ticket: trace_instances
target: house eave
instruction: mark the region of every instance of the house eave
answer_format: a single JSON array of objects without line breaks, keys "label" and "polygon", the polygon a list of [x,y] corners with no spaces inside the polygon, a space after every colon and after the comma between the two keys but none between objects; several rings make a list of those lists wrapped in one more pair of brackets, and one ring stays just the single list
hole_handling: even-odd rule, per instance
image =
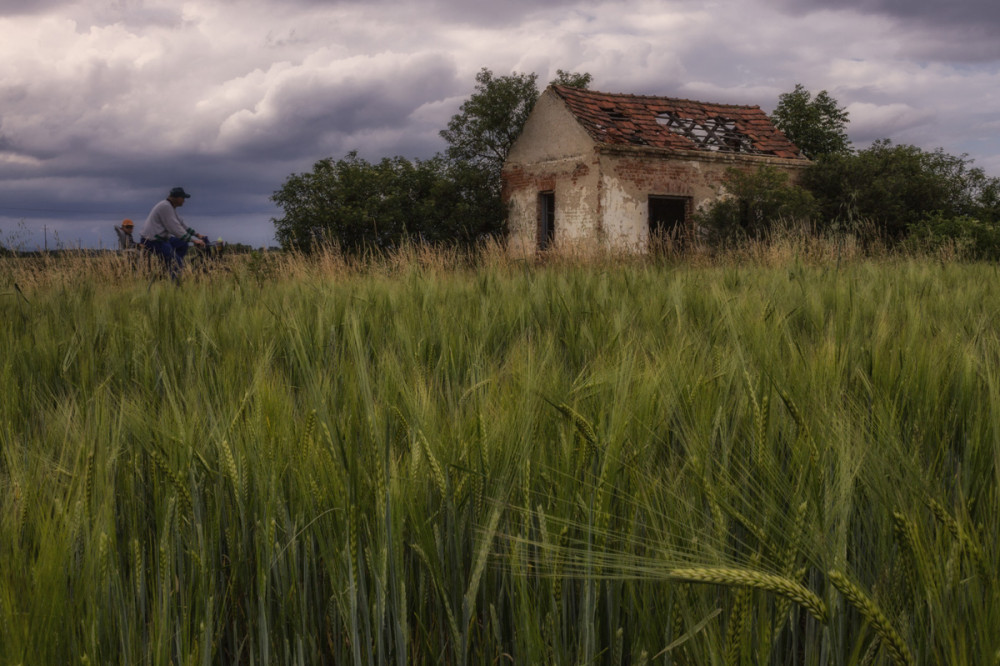
[{"label": "house eave", "polygon": [[642,145],[628,145],[595,143],[595,152],[604,155],[614,155],[638,157],[651,157],[665,159],[669,158],[728,164],[733,165],[746,164],[767,165],[803,169],[811,165],[812,161],[806,158],[787,158],[758,153],[745,153],[665,148]]}]

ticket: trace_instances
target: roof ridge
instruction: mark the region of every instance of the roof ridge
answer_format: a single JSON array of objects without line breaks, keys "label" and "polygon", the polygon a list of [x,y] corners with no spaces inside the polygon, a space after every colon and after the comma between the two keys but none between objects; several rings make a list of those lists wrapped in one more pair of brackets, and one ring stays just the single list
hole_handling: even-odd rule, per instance
[{"label": "roof ridge", "polygon": [[674,102],[683,102],[707,106],[730,107],[744,109],[760,109],[760,105],[735,104],[716,102],[707,102],[688,98],[674,97],[662,95],[640,95],[632,93],[615,93],[581,88],[553,83],[550,87],[555,89],[561,95],[566,92],[572,95],[591,96],[601,96],[613,98],[625,98],[637,100],[662,100]]}]

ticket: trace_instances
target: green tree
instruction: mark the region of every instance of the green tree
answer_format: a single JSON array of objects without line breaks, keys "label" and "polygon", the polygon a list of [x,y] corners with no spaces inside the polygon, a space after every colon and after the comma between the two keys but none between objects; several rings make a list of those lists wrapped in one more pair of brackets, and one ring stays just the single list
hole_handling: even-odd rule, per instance
[{"label": "green tree", "polygon": [[482,168],[498,179],[501,168],[514,142],[518,136],[539,95],[536,83],[538,74],[514,73],[508,76],[496,77],[488,68],[483,68],[476,76],[475,92],[461,105],[459,113],[453,116],[446,128],[439,133],[448,143],[447,156],[453,160],[471,163]]},{"label": "green tree", "polygon": [[557,69],[556,77],[550,83],[550,85],[561,85],[569,87],[584,89],[588,88],[593,79],[592,75],[588,73],[577,73],[567,72],[561,69]]},{"label": "green tree", "polygon": [[329,158],[317,162],[310,173],[292,174],[271,198],[284,212],[284,216],[272,220],[276,227],[276,236],[283,247],[310,250],[318,243],[336,241],[344,251],[356,252],[368,249],[391,249],[405,242],[456,243],[469,246],[489,236],[499,235],[503,229],[503,211],[485,174],[463,163],[452,163],[440,156],[427,160],[410,161],[402,157],[385,158],[377,163],[370,163],[352,152],[337,162]]},{"label": "green tree", "polygon": [[[452,160],[471,163],[487,171],[494,180],[494,185],[499,193],[499,179],[501,168],[540,94],[537,85],[538,74],[515,73],[505,76],[496,76],[487,68],[483,68],[476,76],[475,92],[461,105],[459,112],[451,118],[446,129],[439,133],[448,143],[447,155]],[[560,69],[552,83],[582,88],[588,87],[593,77],[588,73],[570,73]]]},{"label": "green tree", "polygon": [[847,135],[848,112],[838,105],[837,101],[824,90],[814,96],[801,84],[797,84],[792,92],[782,94],[775,110],[771,117],[772,122],[810,159],[815,159],[825,155],[846,153],[850,151],[850,142]]},{"label": "green tree", "polygon": [[895,145],[886,138],[875,142],[868,148],[857,152],[826,155],[807,170],[801,184],[812,192],[820,206],[822,218],[829,222],[867,223],[891,240],[900,240],[915,224],[940,212],[947,217],[968,216],[990,224],[998,222],[1000,182],[974,167],[968,157],[949,155],[942,150],[926,151],[911,145]]}]

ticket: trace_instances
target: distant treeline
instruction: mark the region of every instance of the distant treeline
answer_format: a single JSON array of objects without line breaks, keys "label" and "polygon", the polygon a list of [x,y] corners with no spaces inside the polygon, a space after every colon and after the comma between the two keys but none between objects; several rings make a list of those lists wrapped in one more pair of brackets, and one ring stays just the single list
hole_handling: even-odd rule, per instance
[{"label": "distant treeline", "polygon": [[[89,248],[63,248],[48,250],[30,250],[10,249],[0,244],[0,257],[17,257],[21,258],[44,257],[48,258],[59,257],[103,256],[120,252],[120,250],[112,248],[103,248],[99,249]],[[241,243],[225,243],[224,252],[228,254],[248,254],[252,252],[275,252],[282,250],[278,247],[260,247],[256,248],[250,245]]]}]

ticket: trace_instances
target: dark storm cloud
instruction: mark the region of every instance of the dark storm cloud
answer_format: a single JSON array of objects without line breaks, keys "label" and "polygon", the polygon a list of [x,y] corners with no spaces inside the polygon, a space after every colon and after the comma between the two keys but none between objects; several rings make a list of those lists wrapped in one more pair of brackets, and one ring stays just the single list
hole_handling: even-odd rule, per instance
[{"label": "dark storm cloud", "polygon": [[350,138],[376,132],[415,128],[411,116],[423,105],[442,100],[455,90],[456,70],[453,62],[443,56],[432,55],[414,58],[378,71],[378,76],[324,80],[324,72],[309,71],[291,75],[276,83],[254,111],[244,110],[232,115],[222,123],[219,133],[226,149],[241,157],[257,157],[268,160],[290,158],[326,146],[350,142]]},{"label": "dark storm cloud", "polygon": [[72,4],[72,1],[62,0],[4,0],[0,5],[0,16],[15,16],[36,15],[45,13],[57,7]]},{"label": "dark storm cloud", "polygon": [[119,23],[133,27],[143,27],[152,25],[175,26],[181,23],[181,10],[176,7],[146,7],[144,0],[106,0],[102,2],[81,4],[73,0],[1,0],[0,5],[0,18],[53,15],[55,13],[78,22],[78,30],[86,30],[93,26],[101,26]]},{"label": "dark storm cloud", "polygon": [[782,3],[789,12],[806,9],[824,9],[833,10],[852,9],[863,13],[880,14],[923,23],[958,25],[974,25],[989,24],[995,26],[1000,25],[1000,4],[993,0],[814,0],[783,0]]},{"label": "dark storm cloud", "polygon": [[[265,245],[273,228],[268,221],[279,213],[268,200],[290,174],[310,169],[313,162],[324,157],[340,158],[353,149],[372,161],[391,154],[426,158],[443,148],[438,134],[450,112],[443,100],[463,90],[452,59],[439,55],[390,55],[351,59],[352,74],[344,63],[313,57],[298,65],[275,68],[270,80],[234,79],[229,85],[243,101],[227,112],[226,91],[208,86],[186,103],[187,113],[167,113],[173,119],[156,130],[144,116],[106,110],[117,105],[106,101],[104,112],[78,113],[67,100],[79,94],[45,87],[20,96],[21,146],[4,137],[0,147],[0,185],[0,219],[0,229],[10,229],[12,219],[30,219],[34,228],[62,229],[64,239],[93,234],[125,216],[141,220],[170,187],[180,184],[198,197],[186,211],[191,223],[199,227],[225,217],[229,236]],[[33,108],[51,109],[35,123],[23,124]],[[160,136],[184,129],[180,139],[168,145]],[[106,100],[116,99],[112,90],[102,92]],[[123,98],[117,106],[135,107]],[[78,106],[100,109],[96,103]]]},{"label": "dark storm cloud", "polygon": [[[453,22],[500,26],[518,23],[529,13],[557,8],[596,4],[592,1],[568,0],[548,0],[542,5],[536,0],[508,0],[501,2],[494,0],[411,0],[406,4],[411,8],[421,8],[428,18],[446,23]],[[289,0],[290,5],[321,7],[327,7],[333,5],[350,6],[391,7],[398,4],[398,0],[321,0]]]},{"label": "dark storm cloud", "polygon": [[1000,45],[995,37],[1000,28],[1000,3],[995,0],[781,0],[781,5],[792,14],[822,10],[848,10],[864,15],[883,16],[897,21],[900,30],[921,30],[924,34],[919,37],[914,36],[901,45],[902,50],[915,57],[931,58],[955,62],[986,62],[1000,57]]}]

